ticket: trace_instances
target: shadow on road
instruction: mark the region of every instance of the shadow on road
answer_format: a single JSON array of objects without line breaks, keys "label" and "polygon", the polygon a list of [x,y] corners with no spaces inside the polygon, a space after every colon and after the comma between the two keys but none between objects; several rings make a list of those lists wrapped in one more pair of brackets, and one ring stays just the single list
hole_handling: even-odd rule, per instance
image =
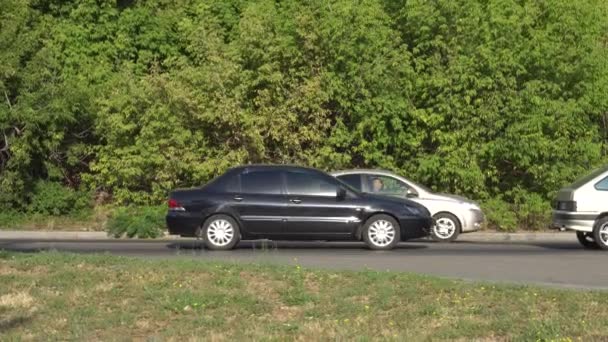
[{"label": "shadow on road", "polygon": [[[484,241],[455,241],[451,243],[457,245],[498,246],[502,247],[509,246],[528,246],[554,250],[590,251],[595,252],[598,250],[589,250],[584,248],[579,244],[575,242],[553,241],[496,241],[492,242]],[[423,242],[429,242],[428,240]]]},{"label": "shadow on road", "polygon": [[[241,241],[234,249],[241,250],[249,249],[253,250],[302,249],[316,249],[355,250],[367,250],[367,249],[364,243],[356,242],[336,242],[314,241],[283,241],[258,240],[254,241]],[[202,241],[185,241],[183,242],[177,242],[168,244],[167,247],[171,249],[184,250],[199,250],[206,249]],[[421,249],[428,248],[428,246],[417,244],[402,244],[404,243],[398,245],[395,249]]]}]

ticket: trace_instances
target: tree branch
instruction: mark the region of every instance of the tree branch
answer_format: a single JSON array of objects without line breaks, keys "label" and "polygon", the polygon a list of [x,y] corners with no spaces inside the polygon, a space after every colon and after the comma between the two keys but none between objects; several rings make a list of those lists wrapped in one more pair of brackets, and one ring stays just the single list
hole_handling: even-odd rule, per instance
[{"label": "tree branch", "polygon": [[4,140],[5,144],[0,150],[0,152],[7,152],[9,148],[9,141],[7,136],[6,133],[3,132]]},{"label": "tree branch", "polygon": [[14,109],[13,108],[7,93],[5,89],[3,92],[4,92],[5,98],[10,110]]}]

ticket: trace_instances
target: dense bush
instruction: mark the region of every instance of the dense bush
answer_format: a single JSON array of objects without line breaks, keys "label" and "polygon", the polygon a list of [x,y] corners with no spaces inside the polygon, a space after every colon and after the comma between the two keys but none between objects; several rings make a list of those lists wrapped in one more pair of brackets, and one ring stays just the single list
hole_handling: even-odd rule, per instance
[{"label": "dense bush", "polygon": [[518,227],[518,220],[517,214],[511,204],[510,204],[498,197],[497,198],[493,198],[483,203],[482,208],[486,216],[486,220],[489,227],[505,231],[515,231]]},{"label": "dense bush", "polygon": [[1,228],[12,227],[16,226],[22,223],[24,219],[24,214],[16,210],[12,209],[3,209],[5,210],[0,210],[0,226]]},{"label": "dense bush", "polygon": [[[607,161],[608,108],[608,2],[601,0],[449,0],[427,1],[368,0],[355,3],[349,0],[277,1],[272,0],[138,1],[90,0],[67,2],[40,0],[2,0],[0,18],[0,208],[65,213],[73,195],[50,184],[108,194],[114,203],[140,205],[159,204],[173,187],[199,185],[233,165],[251,162],[294,163],[331,170],[348,167],[379,167],[392,169],[442,191],[459,193],[484,202],[492,223],[507,230],[520,226],[542,229],[551,198],[557,189],[593,167]],[[35,191],[42,184],[46,188],[43,195]]]},{"label": "dense bush", "polygon": [[37,181],[34,187],[30,201],[29,211],[33,213],[56,216],[74,213],[92,207],[92,199],[89,192],[78,191],[55,182],[41,181]]},{"label": "dense bush", "polygon": [[540,230],[549,228],[551,207],[549,201],[538,194],[519,191],[513,191],[516,193],[508,193],[509,197],[514,199],[513,203],[505,201],[503,197],[499,197],[493,198],[483,203],[482,208],[487,216],[487,222],[489,227],[505,231],[513,231],[519,228],[530,230]]},{"label": "dense bush", "polygon": [[161,236],[165,229],[165,221],[166,207],[145,206],[139,207],[130,206],[115,209],[108,220],[106,229],[109,235],[117,238],[125,236],[131,238],[135,237],[144,238],[155,238]]}]

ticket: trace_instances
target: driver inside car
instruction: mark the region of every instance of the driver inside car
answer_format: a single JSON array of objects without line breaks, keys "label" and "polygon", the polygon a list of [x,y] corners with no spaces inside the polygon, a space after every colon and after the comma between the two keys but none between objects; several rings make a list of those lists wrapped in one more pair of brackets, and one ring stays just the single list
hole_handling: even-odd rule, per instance
[{"label": "driver inside car", "polygon": [[372,181],[372,191],[376,193],[379,192],[380,192],[384,189],[384,185],[381,179],[376,177]]}]

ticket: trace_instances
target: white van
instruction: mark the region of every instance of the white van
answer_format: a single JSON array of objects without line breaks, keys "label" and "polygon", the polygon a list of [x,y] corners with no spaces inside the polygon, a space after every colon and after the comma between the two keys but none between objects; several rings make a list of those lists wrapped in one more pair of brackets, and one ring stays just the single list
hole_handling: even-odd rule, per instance
[{"label": "white van", "polygon": [[570,185],[562,189],[558,192],[552,216],[552,226],[555,228],[563,228],[576,231],[579,242],[587,248],[608,250],[608,165],[596,170],[585,176],[580,178]]}]

